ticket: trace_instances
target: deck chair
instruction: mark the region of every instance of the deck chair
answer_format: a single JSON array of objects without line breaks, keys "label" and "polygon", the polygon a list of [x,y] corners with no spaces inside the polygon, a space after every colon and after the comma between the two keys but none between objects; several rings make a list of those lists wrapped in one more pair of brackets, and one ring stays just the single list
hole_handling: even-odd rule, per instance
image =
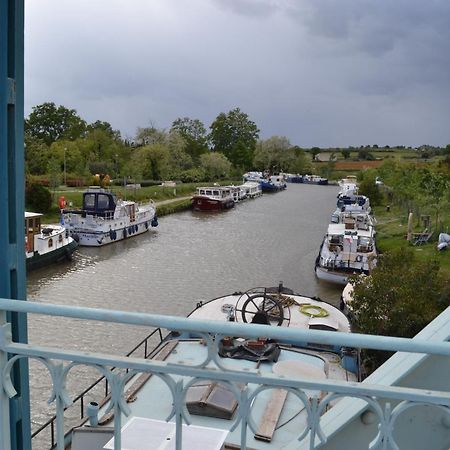
[{"label": "deck chair", "polygon": [[427,243],[433,234],[433,232],[429,232],[428,229],[425,229],[423,233],[421,233],[417,234],[414,238],[413,245],[421,245]]}]

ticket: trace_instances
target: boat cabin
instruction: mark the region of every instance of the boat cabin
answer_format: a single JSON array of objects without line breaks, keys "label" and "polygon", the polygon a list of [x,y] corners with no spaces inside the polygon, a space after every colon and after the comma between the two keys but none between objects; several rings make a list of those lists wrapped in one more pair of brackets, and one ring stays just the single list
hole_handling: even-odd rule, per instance
[{"label": "boat cabin", "polygon": [[41,232],[41,220],[42,214],[38,213],[25,212],[25,237],[26,251],[27,253],[34,252],[34,236]]},{"label": "boat cabin", "polygon": [[92,214],[104,216],[107,213],[114,213],[116,206],[116,197],[110,192],[108,192],[101,188],[92,186],[83,195],[83,205],[82,209],[86,212]]},{"label": "boat cabin", "polygon": [[197,188],[197,195],[202,196],[206,196],[211,198],[220,199],[227,198],[231,196],[232,196],[231,189],[228,187],[199,187],[201,188]]}]

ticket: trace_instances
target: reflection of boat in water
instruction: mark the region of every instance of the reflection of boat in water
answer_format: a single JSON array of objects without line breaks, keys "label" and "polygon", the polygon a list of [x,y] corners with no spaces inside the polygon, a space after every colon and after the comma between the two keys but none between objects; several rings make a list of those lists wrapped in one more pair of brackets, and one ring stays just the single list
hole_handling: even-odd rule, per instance
[{"label": "reflection of boat in water", "polygon": [[26,264],[27,270],[31,270],[43,267],[49,264],[66,259],[71,259],[72,254],[77,247],[77,243],[69,234],[66,228],[61,225],[41,225],[41,220],[42,214],[39,213],[25,212],[25,246]]},{"label": "reflection of boat in water", "polygon": [[[185,389],[183,396],[185,420],[191,425],[182,425],[183,448],[219,448],[234,449],[241,448],[242,429],[240,423],[239,402],[250,402],[251,427],[245,427],[247,449],[279,449],[296,442],[303,428],[308,428],[310,402],[315,398],[323,398],[327,393],[306,388],[304,398],[281,387],[268,389],[262,385],[241,383],[239,379],[228,381],[191,377],[187,374],[177,377],[176,382]],[[188,369],[201,367],[206,358],[213,360],[227,371],[236,374],[242,371],[257,371],[262,377],[283,376],[319,381],[328,379],[358,381],[358,353],[354,350],[333,345],[316,345],[312,342],[297,343],[288,339],[275,341],[264,337],[250,339],[240,335],[224,336],[219,340],[200,331],[170,333],[150,356],[169,365],[180,364],[181,358]],[[242,322],[249,331],[262,324],[306,330],[321,330],[350,332],[349,322],[342,312],[333,306],[318,299],[298,295],[280,286],[274,289],[253,289],[244,293],[236,293],[198,304],[196,309],[188,316],[192,319],[207,319],[219,322]],[[122,423],[121,448],[144,449],[143,442],[152,441],[150,448],[174,448],[175,421],[166,422],[174,407],[173,397],[164,377],[141,374],[129,378],[124,398],[131,415]],[[72,450],[89,449],[93,441],[102,442],[100,448],[114,448],[110,425],[114,415],[108,408],[109,399],[90,406],[90,427],[80,427],[74,430]],[[170,440],[172,446],[165,447]],[[333,400],[328,407],[335,405]]]},{"label": "reflection of boat in water", "polygon": [[192,198],[193,209],[201,211],[216,211],[228,209],[234,207],[235,203],[233,196],[233,191],[230,187],[215,186],[211,187],[198,187],[196,194]]},{"label": "reflection of boat in water", "polygon": [[63,219],[72,236],[83,246],[101,246],[146,232],[150,226],[157,226],[156,210],[153,203],[138,206],[137,202],[118,199],[114,194],[96,186],[91,186],[83,195],[83,205],[81,210],[63,210]]}]

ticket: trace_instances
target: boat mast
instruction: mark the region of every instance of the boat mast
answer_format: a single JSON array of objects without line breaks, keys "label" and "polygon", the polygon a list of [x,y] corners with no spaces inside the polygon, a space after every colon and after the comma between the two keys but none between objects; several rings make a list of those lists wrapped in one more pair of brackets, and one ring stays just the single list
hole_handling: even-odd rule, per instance
[{"label": "boat mast", "polygon": [[[23,87],[24,71],[24,0],[0,0],[0,207],[2,212],[0,216],[0,247],[4,253],[0,261],[0,298],[26,300],[25,240],[24,235],[24,143],[23,127],[24,121],[24,91]],[[0,448],[16,450],[31,450],[29,393],[27,360],[23,358],[15,364],[12,373],[13,383],[18,395],[8,401],[4,390],[0,389]],[[27,343],[27,330],[26,315],[16,313],[6,314],[0,310],[0,329],[6,320],[11,323],[12,339],[17,342]],[[5,363],[6,355],[0,353],[0,371]]]}]

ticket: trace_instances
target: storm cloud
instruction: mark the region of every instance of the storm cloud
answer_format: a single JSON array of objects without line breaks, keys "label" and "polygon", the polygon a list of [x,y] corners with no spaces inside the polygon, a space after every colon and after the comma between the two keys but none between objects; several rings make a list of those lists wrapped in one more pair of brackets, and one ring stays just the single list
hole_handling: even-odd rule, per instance
[{"label": "storm cloud", "polygon": [[446,0],[377,0],[193,0],[181,2],[174,0],[93,1],[45,0],[36,1],[26,0],[26,69],[25,78],[26,114],[35,105],[50,101],[75,109],[87,121],[106,120],[128,137],[134,136],[137,127],[151,124],[167,129],[177,117],[200,118],[208,127],[218,114],[239,106],[257,123],[263,138],[278,135],[286,136],[293,143],[304,147],[379,144],[418,146],[422,144],[443,145],[450,143],[450,53],[448,49],[450,38],[450,3]]}]

